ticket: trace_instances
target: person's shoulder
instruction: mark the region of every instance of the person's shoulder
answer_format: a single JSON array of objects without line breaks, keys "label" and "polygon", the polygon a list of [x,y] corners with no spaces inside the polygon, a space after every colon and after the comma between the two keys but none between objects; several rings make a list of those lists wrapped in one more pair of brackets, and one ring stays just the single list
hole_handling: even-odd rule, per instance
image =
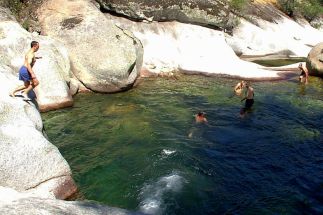
[{"label": "person's shoulder", "polygon": [[29,56],[27,57],[32,56],[33,56],[33,54],[32,50],[28,50],[28,53],[27,51],[26,56]]}]

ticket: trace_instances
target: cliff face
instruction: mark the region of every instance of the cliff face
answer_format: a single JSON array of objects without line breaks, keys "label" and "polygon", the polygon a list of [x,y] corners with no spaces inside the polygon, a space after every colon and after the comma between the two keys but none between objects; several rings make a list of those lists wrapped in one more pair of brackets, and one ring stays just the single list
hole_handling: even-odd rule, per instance
[{"label": "cliff face", "polygon": [[[236,1],[232,0],[228,1],[220,0],[157,0],[153,1],[149,0],[88,0],[96,5],[103,13],[110,13],[111,15],[124,17],[133,21],[156,21],[160,22],[177,21],[182,23],[193,24],[214,29],[221,29],[230,32],[240,23],[240,19],[245,19],[257,25],[256,20],[260,19],[274,23],[283,16],[288,17],[279,8],[278,0],[254,0]],[[36,31],[41,32],[41,28],[38,21],[37,10],[46,0],[0,0],[0,6],[7,7],[14,13],[17,19],[24,28],[30,31]],[[322,24],[322,18],[313,20],[312,24],[319,28],[318,20]]]},{"label": "cliff face", "polygon": [[158,0],[154,1],[146,0],[119,0],[115,1],[109,0],[97,0],[104,11],[114,14],[127,17],[133,20],[164,21],[177,21],[185,23],[198,24],[198,25],[207,26],[214,28],[225,28],[228,22],[231,13],[228,1],[214,0],[170,0],[166,1]]},{"label": "cliff face", "polygon": [[[273,22],[275,18],[282,14],[275,6],[275,0],[270,0],[266,1],[262,0],[246,1],[246,3],[242,5],[235,5],[229,2],[231,1],[215,0],[170,0],[166,1],[158,0],[154,1],[146,0],[92,0],[90,1],[97,4],[103,12],[118,16],[124,17],[134,21],[157,21],[161,22],[170,21],[175,21],[207,27],[214,29],[223,29],[230,31],[237,25],[239,17],[243,17],[252,20],[258,18]],[[37,9],[47,0],[28,0],[24,1],[16,0],[11,1],[5,0],[0,0],[0,6],[9,8],[16,16],[18,20],[27,30],[34,31],[40,31],[40,26],[38,23],[38,17],[36,13]]]}]

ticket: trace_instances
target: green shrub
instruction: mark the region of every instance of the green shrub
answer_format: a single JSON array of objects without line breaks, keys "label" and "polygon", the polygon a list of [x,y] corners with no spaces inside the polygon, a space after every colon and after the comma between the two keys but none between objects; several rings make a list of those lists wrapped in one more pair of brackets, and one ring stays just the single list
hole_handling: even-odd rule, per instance
[{"label": "green shrub", "polygon": [[248,2],[248,0],[230,0],[229,4],[232,9],[236,11],[243,11],[245,8]]},{"label": "green shrub", "polygon": [[8,6],[12,13],[16,16],[17,16],[22,9],[24,5],[24,3],[20,0],[12,0],[8,1]]},{"label": "green shrub", "polygon": [[299,3],[299,8],[301,13],[307,20],[311,21],[322,14],[323,14],[323,7],[321,6],[322,2],[321,4],[318,0],[310,0],[306,1],[303,1]]},{"label": "green shrub", "polygon": [[30,22],[29,19],[27,19],[22,23],[22,27],[28,31],[30,26]]},{"label": "green shrub", "polygon": [[294,13],[296,6],[296,2],[293,0],[279,0],[277,1],[279,5],[281,10],[289,16],[293,16],[294,14]]},{"label": "green shrub", "polygon": [[319,16],[323,14],[323,0],[278,0],[278,4],[279,4],[281,10],[288,15],[292,17],[293,16],[297,14],[301,15],[307,19],[309,21],[311,21]]}]

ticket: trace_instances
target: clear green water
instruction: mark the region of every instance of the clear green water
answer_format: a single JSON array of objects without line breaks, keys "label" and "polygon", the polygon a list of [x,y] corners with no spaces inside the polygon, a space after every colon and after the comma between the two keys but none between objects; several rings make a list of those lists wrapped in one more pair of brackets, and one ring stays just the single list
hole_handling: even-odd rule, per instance
[{"label": "clear green water", "polygon": [[[323,212],[323,89],[323,80],[311,77],[307,86],[299,84],[296,79],[287,81],[273,82],[253,82],[255,93],[255,103],[251,112],[244,118],[239,118],[239,111],[243,104],[238,96],[233,96],[232,89],[237,80],[196,76],[180,76],[178,80],[160,79],[148,79],[137,87],[127,92],[115,94],[84,94],[75,96],[75,107],[42,114],[49,140],[56,145],[71,166],[75,180],[85,198],[121,208],[155,214],[317,214]],[[195,125],[193,115],[200,110],[207,112],[208,125]],[[187,136],[192,132],[192,138]]]}]

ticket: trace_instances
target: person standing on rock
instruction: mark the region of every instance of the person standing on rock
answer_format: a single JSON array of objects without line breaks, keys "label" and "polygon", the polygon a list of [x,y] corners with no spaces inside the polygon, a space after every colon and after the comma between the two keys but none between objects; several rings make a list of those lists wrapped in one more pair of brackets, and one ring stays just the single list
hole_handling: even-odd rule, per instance
[{"label": "person standing on rock", "polygon": [[302,83],[303,82],[305,82],[306,85],[308,82],[308,71],[306,67],[306,64],[302,63],[300,63],[298,67],[301,71],[301,73],[299,77],[299,81]]},{"label": "person standing on rock", "polygon": [[10,96],[14,97],[16,92],[23,90],[22,97],[23,95],[23,100],[28,101],[32,100],[28,97],[28,95],[29,91],[36,87],[39,83],[39,82],[36,77],[34,72],[33,72],[32,68],[36,61],[36,59],[40,59],[42,57],[35,57],[35,52],[37,52],[39,48],[39,44],[36,40],[31,42],[31,47],[30,49],[25,56],[24,63],[24,65],[20,68],[19,73],[19,80],[22,80],[24,83],[24,85],[18,87],[10,93]]},{"label": "person standing on rock", "polygon": [[254,103],[254,90],[247,81],[245,84],[245,86],[247,90],[246,95],[241,101],[247,100],[245,102],[245,107],[241,109],[240,114],[240,116],[244,116],[246,112],[246,111],[250,110],[250,109]]}]

